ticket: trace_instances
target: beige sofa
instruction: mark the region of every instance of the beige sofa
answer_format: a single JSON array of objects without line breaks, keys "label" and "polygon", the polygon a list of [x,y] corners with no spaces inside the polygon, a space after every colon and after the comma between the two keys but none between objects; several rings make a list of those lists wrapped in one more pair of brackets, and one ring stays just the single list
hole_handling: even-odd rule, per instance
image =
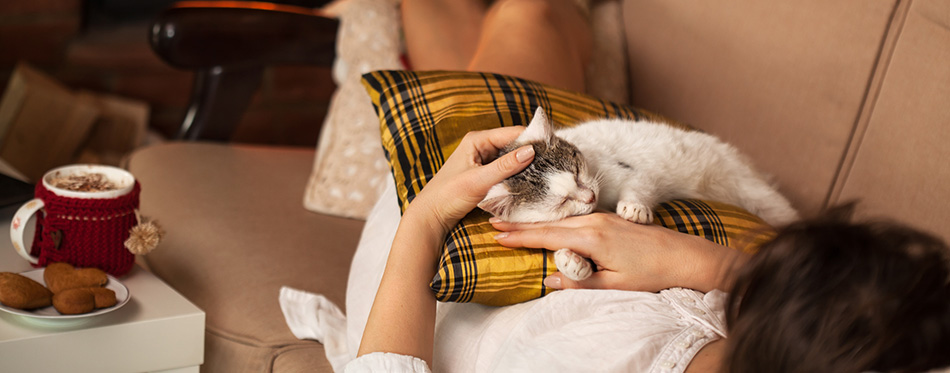
[{"label": "beige sofa", "polygon": [[[625,0],[622,4],[631,87],[631,104],[673,117],[719,136],[743,149],[759,167],[774,175],[782,190],[806,216],[838,203],[859,198],[861,216],[887,216],[950,238],[950,212],[944,207],[950,194],[950,146],[950,51],[950,3],[940,0],[896,1],[786,1],[674,2],[663,0]],[[142,210],[162,222],[168,232],[166,242],[144,259],[151,270],[208,313],[204,371],[229,372],[290,371],[330,371],[320,343],[295,339],[285,324],[276,299],[281,285],[322,293],[343,307],[349,262],[360,235],[362,221],[317,214],[304,209],[301,202],[313,162],[314,150],[201,143],[173,143],[142,149],[131,157],[130,168],[143,184]]]}]

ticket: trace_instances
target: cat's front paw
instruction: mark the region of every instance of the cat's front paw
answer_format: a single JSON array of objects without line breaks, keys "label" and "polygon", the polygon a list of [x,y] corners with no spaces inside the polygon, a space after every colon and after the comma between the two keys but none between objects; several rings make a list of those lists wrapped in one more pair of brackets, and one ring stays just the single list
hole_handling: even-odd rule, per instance
[{"label": "cat's front paw", "polygon": [[654,219],[652,208],[651,208],[640,203],[629,201],[620,201],[617,206],[616,214],[629,221],[640,224],[652,224]]},{"label": "cat's front paw", "polygon": [[575,281],[581,281],[587,279],[594,272],[591,263],[585,258],[575,253],[569,249],[564,248],[555,252],[554,257],[555,264],[558,270],[568,278]]}]

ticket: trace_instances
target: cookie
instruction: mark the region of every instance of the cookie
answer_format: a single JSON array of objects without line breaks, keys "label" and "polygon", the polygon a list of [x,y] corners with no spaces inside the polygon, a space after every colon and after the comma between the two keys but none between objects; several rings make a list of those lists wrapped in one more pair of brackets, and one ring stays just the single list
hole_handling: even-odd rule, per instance
[{"label": "cookie", "polygon": [[67,263],[58,262],[47,265],[44,274],[44,278],[46,285],[53,294],[57,294],[65,290],[76,288],[95,287],[99,287],[105,285],[108,280],[107,274],[98,268],[82,268],[78,269]]},{"label": "cookie", "polygon": [[88,288],[93,292],[95,299],[95,309],[105,308],[115,306],[117,302],[115,291],[107,288],[100,287],[98,288]]},{"label": "cookie", "polygon": [[55,309],[62,314],[67,315],[81,314],[90,312],[96,309],[114,306],[117,302],[114,290],[100,287],[88,287],[86,288],[75,288],[64,290],[53,295],[52,299],[52,303]]},{"label": "cookie", "polygon": [[46,288],[40,283],[19,274],[7,272],[2,272],[0,275],[0,303],[9,307],[27,310],[45,307],[51,305],[52,292]]}]

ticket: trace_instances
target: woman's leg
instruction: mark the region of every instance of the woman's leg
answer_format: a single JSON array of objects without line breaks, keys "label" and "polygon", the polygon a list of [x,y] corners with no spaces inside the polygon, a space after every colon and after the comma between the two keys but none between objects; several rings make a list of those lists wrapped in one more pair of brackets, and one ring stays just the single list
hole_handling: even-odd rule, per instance
[{"label": "woman's leg", "polygon": [[484,0],[404,0],[402,7],[407,49],[414,68],[420,70],[438,69],[480,71],[510,75],[537,81],[561,88],[581,92],[585,92],[585,67],[590,57],[592,38],[587,16],[580,7],[577,0],[498,0],[486,10]]},{"label": "woman's leg", "polygon": [[402,19],[407,51],[414,69],[421,70],[465,70],[474,55],[481,31],[481,27],[486,11],[485,0],[402,0]]},{"label": "woman's leg", "polygon": [[489,10],[482,25],[481,38],[468,70],[500,73],[537,81],[558,87],[579,92],[585,92],[585,67],[590,58],[592,39],[589,23],[586,15],[575,0],[503,0],[495,3]]}]

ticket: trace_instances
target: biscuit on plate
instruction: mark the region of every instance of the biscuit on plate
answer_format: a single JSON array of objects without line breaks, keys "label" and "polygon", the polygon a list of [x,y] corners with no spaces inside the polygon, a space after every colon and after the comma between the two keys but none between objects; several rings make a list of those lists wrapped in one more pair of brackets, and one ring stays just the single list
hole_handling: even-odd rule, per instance
[{"label": "biscuit on plate", "polygon": [[62,314],[69,315],[87,313],[97,309],[115,306],[117,302],[115,293],[113,290],[101,287],[88,287],[86,288],[76,288],[64,290],[62,292],[54,294],[52,298],[52,303],[55,309]]},{"label": "biscuit on plate", "polygon": [[75,288],[94,287],[99,287],[107,284],[108,278],[105,272],[97,268],[77,268],[67,263],[58,262],[47,265],[44,274],[44,279],[49,290],[56,294],[62,291]]},{"label": "biscuit on plate", "polygon": [[0,275],[0,303],[9,307],[27,310],[45,307],[51,305],[52,292],[48,289],[38,282],[19,274],[7,272],[2,272]]}]

